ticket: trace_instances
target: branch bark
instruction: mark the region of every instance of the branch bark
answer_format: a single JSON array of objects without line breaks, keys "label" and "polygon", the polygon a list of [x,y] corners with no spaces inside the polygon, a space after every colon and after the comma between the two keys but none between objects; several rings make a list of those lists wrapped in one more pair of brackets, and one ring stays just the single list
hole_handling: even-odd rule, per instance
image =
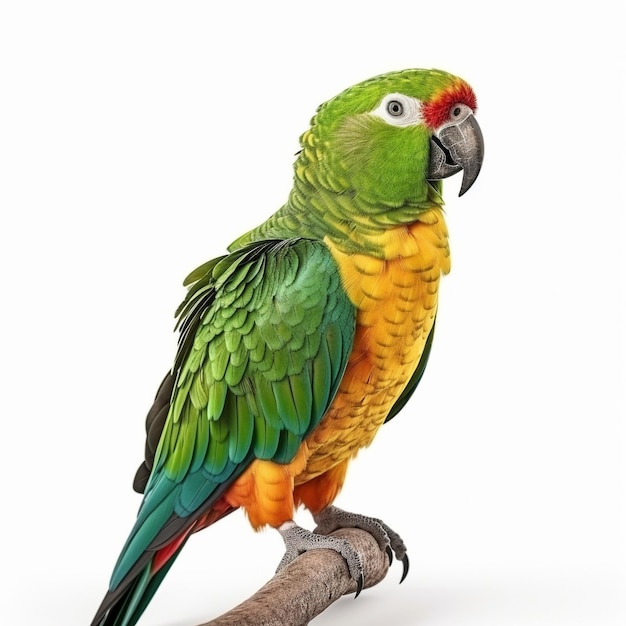
[{"label": "branch bark", "polygon": [[[320,549],[305,552],[280,571],[251,597],[224,614],[199,626],[305,626],[343,595],[356,592],[356,582],[350,578],[346,563],[340,554],[331,550]],[[389,568],[389,559],[372,535],[363,530],[354,528],[343,528],[329,534],[347,540],[361,554],[364,568],[364,588],[372,587],[383,580]]]}]

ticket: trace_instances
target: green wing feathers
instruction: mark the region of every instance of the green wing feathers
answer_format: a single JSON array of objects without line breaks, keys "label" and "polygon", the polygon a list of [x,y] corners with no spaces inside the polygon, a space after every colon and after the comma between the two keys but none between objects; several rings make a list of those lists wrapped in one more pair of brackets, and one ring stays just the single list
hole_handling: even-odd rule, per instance
[{"label": "green wing feathers", "polygon": [[[116,587],[147,558],[146,552],[154,551],[170,542],[206,512],[238,475],[255,459],[269,459],[283,464],[291,461],[304,438],[318,424],[334,396],[351,350],[355,325],[355,311],[342,288],[338,269],[326,246],[320,241],[296,239],[255,243],[203,265],[187,277],[188,294],[178,311],[179,348],[172,374],[165,379],[162,389],[173,389],[155,453],[147,448],[144,474],[151,469],[145,488],[145,496],[135,525],[113,573],[111,589]],[[155,409],[155,420],[163,421],[163,405]],[[151,435],[154,440],[156,426],[152,424]]]},{"label": "green wing feathers", "polygon": [[229,462],[239,464],[252,452],[255,458],[289,462],[303,438],[317,424],[335,391],[352,345],[356,312],[341,287],[338,270],[324,243],[303,239],[256,243],[208,265],[204,276],[197,278],[180,310],[181,346],[177,360],[178,372],[170,409],[154,465],[176,480],[201,468],[212,475],[220,475]]}]

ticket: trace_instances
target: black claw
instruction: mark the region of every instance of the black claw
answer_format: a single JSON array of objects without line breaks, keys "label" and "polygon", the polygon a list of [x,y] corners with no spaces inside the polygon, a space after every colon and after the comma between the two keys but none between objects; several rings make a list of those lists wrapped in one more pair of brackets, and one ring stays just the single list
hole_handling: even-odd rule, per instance
[{"label": "black claw", "polygon": [[405,554],[402,560],[403,566],[403,573],[400,582],[401,583],[403,582],[407,575],[409,570],[409,562],[408,555]]},{"label": "black claw", "polygon": [[357,586],[357,590],[356,592],[355,599],[357,598],[363,589],[364,583],[364,581],[363,574],[360,574],[359,577],[356,582]]},{"label": "black claw", "polygon": [[389,561],[389,565],[391,565],[393,560],[393,552],[390,546],[388,544],[386,547],[386,552],[388,556]]}]

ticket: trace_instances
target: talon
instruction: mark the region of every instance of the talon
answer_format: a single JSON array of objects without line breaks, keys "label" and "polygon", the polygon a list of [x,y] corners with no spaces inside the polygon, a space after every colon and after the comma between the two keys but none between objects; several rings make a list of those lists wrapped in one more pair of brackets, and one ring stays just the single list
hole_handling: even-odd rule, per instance
[{"label": "talon", "polygon": [[409,568],[409,562],[404,542],[398,534],[380,519],[344,511],[334,506],[330,506],[313,516],[317,524],[316,533],[327,534],[339,528],[359,528],[371,534],[377,541],[381,549],[385,551],[389,559],[390,566],[394,556],[403,563],[403,571],[400,583],[406,578]]},{"label": "talon", "polygon": [[407,575],[409,570],[409,559],[407,554],[406,553],[402,559],[403,567],[403,571],[402,576],[400,581],[400,585],[403,582]]},{"label": "talon", "polygon": [[358,597],[362,590],[364,585],[364,578],[362,572],[356,581],[357,587],[356,593],[354,597],[355,599]]},{"label": "talon", "polygon": [[393,560],[393,552],[390,545],[387,545],[386,548],[386,552],[388,556],[389,560],[389,565],[391,565]]}]

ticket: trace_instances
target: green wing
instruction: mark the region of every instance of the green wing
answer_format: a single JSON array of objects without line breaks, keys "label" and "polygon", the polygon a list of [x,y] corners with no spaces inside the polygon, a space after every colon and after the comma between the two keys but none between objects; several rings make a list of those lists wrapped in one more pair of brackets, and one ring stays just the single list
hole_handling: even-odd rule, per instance
[{"label": "green wing", "polygon": [[[318,424],[334,396],[346,366],[353,340],[356,314],[341,285],[339,271],[326,246],[322,242],[304,239],[256,242],[201,266],[188,277],[189,291],[178,312],[179,348],[172,375],[165,379],[159,394],[172,393],[154,457],[146,460],[150,478],[139,481],[146,491],[137,519],[112,575],[111,590],[138,573],[159,549],[181,535],[208,509],[255,458],[289,463],[306,435]],[[155,423],[163,423],[163,397],[156,413]]]}]

